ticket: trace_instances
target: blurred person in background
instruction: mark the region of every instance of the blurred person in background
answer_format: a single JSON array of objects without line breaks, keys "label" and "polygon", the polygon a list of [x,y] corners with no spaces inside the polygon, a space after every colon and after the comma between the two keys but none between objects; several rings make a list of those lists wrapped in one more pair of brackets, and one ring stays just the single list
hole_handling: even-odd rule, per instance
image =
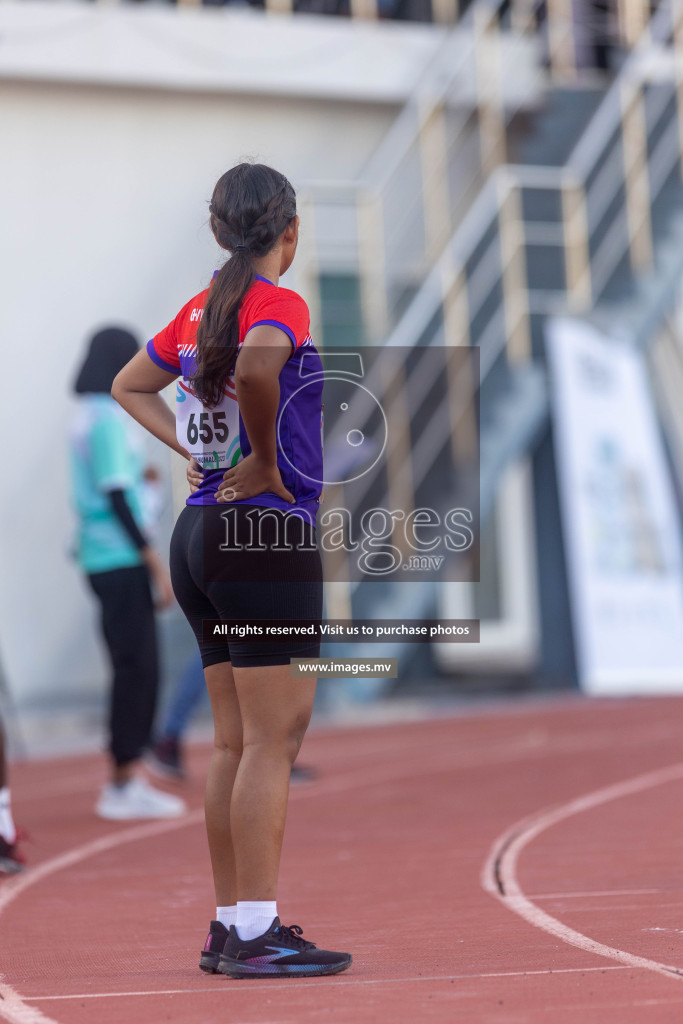
[{"label": "blurred person in background", "polygon": [[23,869],[24,865],[23,858],[18,850],[18,835],[11,809],[11,801],[8,780],[5,747],[4,729],[0,720],[0,876],[17,873]]},{"label": "blurred person in background", "polygon": [[148,767],[156,774],[166,777],[182,780],[187,779],[187,774],[183,743],[183,737],[191,719],[200,704],[206,696],[206,686],[200,654],[195,653],[187,661],[182,674],[172,694],[170,703],[164,714],[163,724],[145,758]]},{"label": "blurred person in background", "polygon": [[[201,703],[208,698],[201,658],[198,651],[188,659],[179,682],[175,688],[163,719],[164,723],[145,759],[150,770],[163,777],[182,780],[187,778],[183,738],[192,717]],[[308,781],[316,776],[312,768],[294,763],[291,768],[290,777],[292,782]],[[188,468],[188,479],[191,484],[191,490],[196,490],[196,479],[201,480],[201,474]]]},{"label": "blurred person in background", "polygon": [[143,529],[147,485],[155,479],[156,470],[145,468],[143,438],[110,394],[114,377],[140,347],[131,333],[118,327],[109,327],[94,334],[74,385],[80,402],[71,426],[70,440],[74,505],[79,519],[75,556],[101,608],[101,627],[113,670],[109,708],[109,746],[112,762],[111,782],[103,787],[96,805],[96,814],[110,820],[176,817],[186,810],[182,800],[151,787],[137,769],[143,752],[149,744],[158,691],[159,664],[153,591],[159,608],[168,607],[174,600],[169,574]]}]

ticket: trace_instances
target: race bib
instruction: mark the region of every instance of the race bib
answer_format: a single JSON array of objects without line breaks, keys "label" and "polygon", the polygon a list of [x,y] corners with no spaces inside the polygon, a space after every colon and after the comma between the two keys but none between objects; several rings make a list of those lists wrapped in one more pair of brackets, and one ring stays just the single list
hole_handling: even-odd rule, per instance
[{"label": "race bib", "polygon": [[203,468],[224,470],[233,466],[242,458],[239,430],[239,412],[233,379],[227,380],[220,403],[212,408],[205,408],[185,379],[177,381],[176,398],[176,433],[178,441]]}]

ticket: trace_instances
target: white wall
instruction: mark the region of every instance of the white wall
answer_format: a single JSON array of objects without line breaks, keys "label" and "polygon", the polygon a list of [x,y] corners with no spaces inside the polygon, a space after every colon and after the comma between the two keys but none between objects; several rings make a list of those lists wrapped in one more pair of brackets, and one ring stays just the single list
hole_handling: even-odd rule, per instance
[{"label": "white wall", "polygon": [[305,15],[268,15],[261,11],[240,7],[179,8],[161,3],[117,4],[45,0],[10,2],[0,4],[0,26],[3,44],[0,53],[0,76],[48,81],[71,81],[249,93],[402,102],[447,36],[446,28],[410,23],[364,21]]},{"label": "white wall", "polygon": [[[453,80],[452,102],[471,105],[475,96],[476,70],[470,30],[406,22],[362,20],[312,15],[274,15],[230,5],[222,8],[182,7],[151,3],[136,5],[44,0],[7,0],[0,4],[0,78],[146,86],[162,88],[285,96],[305,96],[401,103],[408,99],[426,72],[436,69]],[[514,109],[529,102],[539,87],[535,40],[507,33],[486,42],[480,52],[489,88],[500,88],[504,102]]]},{"label": "white wall", "polygon": [[87,590],[65,552],[72,524],[69,506],[66,432],[71,406],[69,391],[87,336],[97,326],[113,320],[131,326],[144,341],[168,322],[187,299],[206,284],[220,254],[206,225],[208,200],[216,177],[246,153],[278,167],[296,183],[314,171],[317,176],[354,175],[392,119],[393,109],[319,102],[53,85],[1,83],[0,88],[0,135],[6,142],[0,177],[0,344],[6,368],[0,417],[10,473],[4,475],[0,508],[0,654],[13,692],[23,700],[33,700],[47,692],[78,693],[101,681],[105,669],[93,631],[93,610]]},{"label": "white wall", "polygon": [[[111,321],[132,327],[143,342],[166,324],[189,297],[207,284],[220,254],[206,225],[208,200],[217,176],[244,155],[278,166],[297,186],[311,180],[355,179],[394,119],[402,101],[444,40],[443,30],[425,26],[365,25],[328,19],[274,19],[252,12],[183,11],[76,4],[36,3],[0,3],[0,137],[3,141],[0,181],[0,346],[5,367],[0,418],[6,453],[0,507],[0,659],[18,701],[27,705],[58,693],[67,696],[90,692],[104,679],[105,665],[94,629],[94,607],[81,577],[66,553],[74,523],[70,510],[66,433],[72,406],[70,388],[88,336],[97,327]],[[170,455],[158,450],[160,463],[169,469]],[[303,248],[309,225],[302,223]]]}]

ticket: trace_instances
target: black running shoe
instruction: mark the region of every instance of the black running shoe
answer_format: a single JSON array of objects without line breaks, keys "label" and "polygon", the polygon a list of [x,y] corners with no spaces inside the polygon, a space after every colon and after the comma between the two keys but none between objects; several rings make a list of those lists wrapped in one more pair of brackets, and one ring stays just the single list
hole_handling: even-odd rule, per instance
[{"label": "black running shoe", "polygon": [[205,945],[200,957],[199,966],[201,970],[207,973],[217,973],[219,964],[220,956],[225,946],[228,935],[228,929],[221,923],[217,921],[211,921],[210,928]]},{"label": "black running shoe", "polygon": [[276,916],[268,931],[252,940],[241,940],[234,926],[230,927],[228,938],[218,966],[218,972],[234,978],[260,978],[278,976],[306,977],[340,973],[349,967],[352,961],[351,954],[319,949],[312,943],[302,938],[302,930],[297,924],[286,928],[280,924],[280,919]]}]

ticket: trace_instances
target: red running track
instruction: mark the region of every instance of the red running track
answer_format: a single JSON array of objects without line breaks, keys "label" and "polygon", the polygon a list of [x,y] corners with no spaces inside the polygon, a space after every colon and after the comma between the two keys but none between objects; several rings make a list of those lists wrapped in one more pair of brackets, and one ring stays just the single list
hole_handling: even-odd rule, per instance
[{"label": "red running track", "polygon": [[192,750],[193,780],[186,789],[192,812],[184,821],[115,825],[98,821],[91,811],[104,769],[103,758],[83,757],[16,765],[12,779],[15,814],[35,836],[27,872],[0,884],[1,969],[0,1019],[21,1024],[107,1022],[194,1024],[302,1024],[306,1022],[466,1022],[470,1024],[680,1024],[683,1018],[683,700],[601,701],[576,700],[499,706],[486,712],[406,724],[310,732],[301,759],[319,769],[316,781],[293,787],[278,906],[285,924],[299,923],[316,943],[353,952],[354,964],[346,974],[327,979],[236,981],[201,974],[196,965],[213,907],[201,806],[208,749]]}]

